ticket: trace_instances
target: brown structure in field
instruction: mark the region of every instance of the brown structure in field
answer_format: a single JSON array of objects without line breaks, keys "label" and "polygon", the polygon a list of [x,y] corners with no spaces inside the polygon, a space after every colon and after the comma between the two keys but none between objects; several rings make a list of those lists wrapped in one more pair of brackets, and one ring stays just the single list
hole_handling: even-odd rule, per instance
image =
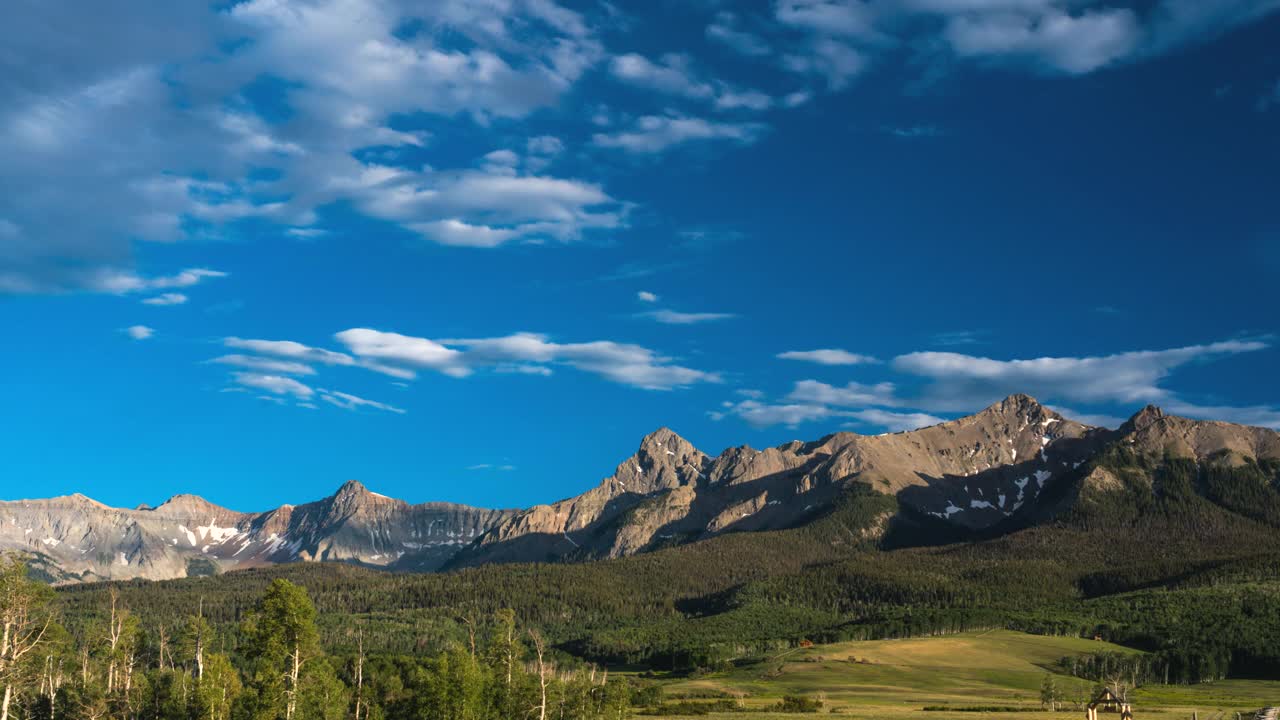
[{"label": "brown structure in field", "polygon": [[1120,720],[1133,720],[1132,708],[1128,701],[1118,696],[1110,688],[1105,688],[1088,704],[1086,712],[1086,720],[1099,720],[1099,713],[1118,714]]}]

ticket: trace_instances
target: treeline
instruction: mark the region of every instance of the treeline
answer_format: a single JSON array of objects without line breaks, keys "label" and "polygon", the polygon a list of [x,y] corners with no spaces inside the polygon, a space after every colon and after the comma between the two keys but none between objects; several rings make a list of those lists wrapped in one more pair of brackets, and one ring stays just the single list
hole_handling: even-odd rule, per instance
[{"label": "treeline", "polygon": [[328,655],[320,643],[315,608],[306,590],[282,578],[272,580],[230,633],[217,631],[208,621],[203,603],[194,604],[188,617],[174,624],[144,625],[115,588],[108,589],[100,614],[62,624],[47,587],[31,579],[22,559],[6,555],[0,565],[0,720],[382,720],[408,718],[424,720],[620,720],[628,715],[633,688],[626,682],[610,681],[607,671],[558,657],[539,631],[520,627],[512,610],[501,610],[488,617],[473,613],[461,618],[468,630],[465,641],[423,656],[368,655],[359,635],[352,655]]}]

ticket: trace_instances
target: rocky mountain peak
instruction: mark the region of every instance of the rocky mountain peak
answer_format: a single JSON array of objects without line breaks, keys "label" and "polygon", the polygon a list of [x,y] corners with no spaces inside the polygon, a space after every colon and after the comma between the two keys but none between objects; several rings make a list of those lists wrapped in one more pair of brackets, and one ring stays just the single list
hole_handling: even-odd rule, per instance
[{"label": "rocky mountain peak", "polygon": [[686,455],[698,452],[696,448],[689,442],[669,428],[663,426],[645,436],[640,443],[639,452],[654,455],[665,454],[669,451],[679,455]]},{"label": "rocky mountain peak", "polygon": [[218,513],[231,512],[214,504],[195,494],[178,494],[171,497],[160,505],[154,508],[147,508],[149,512],[186,515],[202,515],[210,513]]},{"label": "rocky mountain peak", "polygon": [[357,480],[350,480],[343,484],[329,500],[327,512],[330,520],[341,517],[388,505],[403,505],[403,501],[396,500],[371,491]]},{"label": "rocky mountain peak", "polygon": [[1164,419],[1166,416],[1162,409],[1153,404],[1149,404],[1131,417],[1121,428],[1121,432],[1135,432],[1146,428]]},{"label": "rocky mountain peak", "polygon": [[1027,417],[1038,419],[1044,417],[1059,417],[1055,413],[1039,403],[1036,399],[1028,395],[1019,393],[1011,395],[979,412],[977,416],[992,415],[1004,418]]},{"label": "rocky mountain peak", "polygon": [[375,495],[357,480],[349,480],[342,485],[335,493],[333,497],[336,499],[349,499],[362,498]]}]

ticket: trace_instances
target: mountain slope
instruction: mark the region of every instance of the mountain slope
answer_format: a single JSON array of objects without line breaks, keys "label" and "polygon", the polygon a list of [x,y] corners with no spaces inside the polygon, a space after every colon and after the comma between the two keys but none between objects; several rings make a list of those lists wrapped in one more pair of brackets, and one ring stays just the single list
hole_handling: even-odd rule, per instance
[{"label": "mountain slope", "polygon": [[731,531],[755,531],[788,527],[805,521],[856,482],[898,497],[908,508],[971,530],[992,527],[1034,500],[1049,481],[1078,467],[1112,437],[1111,431],[1070,421],[1024,395],[1015,395],[974,415],[914,431],[872,436],[841,432],[810,443],[796,442],[760,451],[746,446],[730,448],[712,459],[666,428],[645,437],[637,453],[620,464],[612,475],[583,495],[549,505],[536,506],[503,522],[461,553],[454,565],[473,565],[485,562],[621,556],[679,541],[692,541]]},{"label": "mountain slope", "polygon": [[797,441],[760,451],[743,445],[710,457],[665,427],[645,437],[637,451],[595,487],[576,497],[519,511],[481,509],[443,503],[410,504],[373,493],[353,480],[323,500],[256,513],[237,513],[190,495],[178,495],[156,508],[115,509],[81,496],[0,503],[0,548],[27,552],[50,578],[62,582],[140,577],[160,579],[299,561],[337,561],[402,571],[426,571],[499,562],[578,560],[626,556],[734,532],[775,530],[803,525],[824,514],[853,488],[866,488],[895,500],[866,530],[895,547],[988,537],[1039,524],[1067,522],[1087,527],[1152,511],[1198,513],[1208,518],[1221,510],[1280,528],[1280,434],[1270,430],[1169,416],[1150,406],[1115,431],[1070,421],[1025,395],[1014,395],[976,414],[914,431],[871,436],[840,432],[809,443]]}]

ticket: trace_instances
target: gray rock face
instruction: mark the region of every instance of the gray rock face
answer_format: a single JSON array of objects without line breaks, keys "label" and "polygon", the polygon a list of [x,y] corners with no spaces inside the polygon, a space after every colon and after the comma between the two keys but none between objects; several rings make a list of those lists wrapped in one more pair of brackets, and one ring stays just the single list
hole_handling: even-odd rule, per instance
[{"label": "gray rock face", "polygon": [[298,561],[341,561],[392,569],[436,570],[465,545],[514,512],[485,510],[444,503],[413,505],[373,493],[353,480],[329,498],[298,506],[285,506],[262,513],[242,513],[222,508],[193,495],[177,495],[156,508],[114,509],[80,495],[41,500],[0,502],[0,549],[21,551],[34,557],[34,565],[58,582],[140,578],[161,579]]},{"label": "gray rock face", "polygon": [[412,504],[373,493],[352,480],[325,500],[258,513],[236,513],[191,495],[179,495],[155,508],[113,509],[81,495],[0,503],[0,549],[24,552],[56,582],[141,578],[160,579],[298,561],[338,561],[402,571],[426,571],[494,562],[575,560],[629,555],[731,532],[777,529],[802,524],[825,510],[855,482],[897,497],[905,511],[965,530],[984,530],[1022,513],[1030,518],[1045,488],[1071,478],[1103,491],[1118,484],[1104,469],[1082,467],[1103,448],[1120,441],[1139,451],[1229,462],[1280,457],[1280,433],[1265,429],[1174,417],[1148,406],[1115,432],[1068,420],[1024,395],[1014,395],[972,416],[913,431],[871,436],[840,432],[809,443],[796,441],[771,449],[729,448],[713,458],[665,427],[643,438],[638,450],[595,487],[573,498],[520,511],[480,509],[443,503]]}]

